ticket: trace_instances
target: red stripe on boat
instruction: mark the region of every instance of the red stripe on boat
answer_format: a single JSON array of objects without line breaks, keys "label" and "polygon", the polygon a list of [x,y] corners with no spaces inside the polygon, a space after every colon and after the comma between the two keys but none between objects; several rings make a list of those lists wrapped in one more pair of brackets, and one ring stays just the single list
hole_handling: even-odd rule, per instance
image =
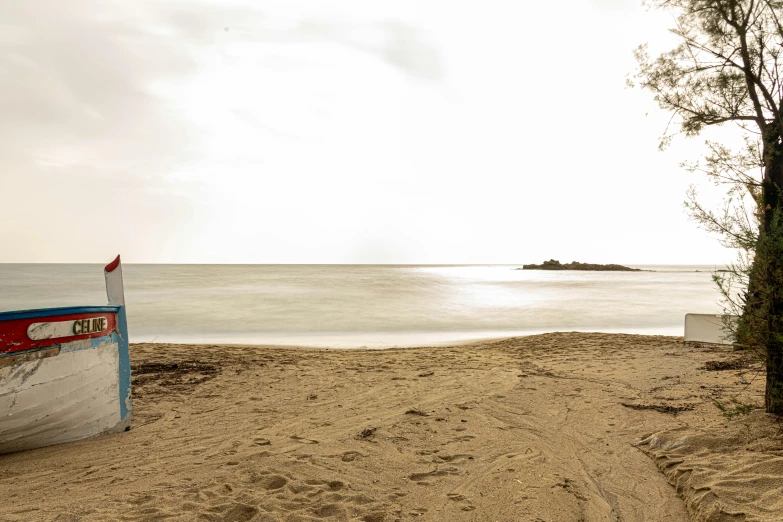
[{"label": "red stripe on boat", "polygon": [[[19,319],[0,322],[0,354],[12,353],[58,345],[73,341],[100,337],[105,336],[116,330],[117,326],[116,314],[111,312],[91,312],[54,316]],[[37,340],[33,340],[28,337],[28,328],[34,323],[49,323],[92,319],[102,317],[107,317],[107,328],[100,332]]]},{"label": "red stripe on boat", "polygon": [[114,261],[113,261],[105,267],[105,272],[109,273],[112,272],[119,266],[120,262],[120,255],[118,255]]}]

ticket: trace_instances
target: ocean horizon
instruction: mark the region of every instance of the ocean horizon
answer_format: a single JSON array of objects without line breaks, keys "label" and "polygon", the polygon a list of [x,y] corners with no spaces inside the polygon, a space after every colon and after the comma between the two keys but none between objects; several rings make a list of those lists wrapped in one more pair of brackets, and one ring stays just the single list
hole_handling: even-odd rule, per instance
[{"label": "ocean horizon", "polygon": [[[685,313],[721,313],[720,297],[710,274],[724,265],[627,265],[645,272],[596,272],[517,270],[523,265],[366,265],[124,264],[125,288],[131,342],[218,344],[254,344],[351,348],[375,348],[429,345],[560,331],[573,331],[673,335],[682,335]],[[0,311],[78,305],[99,305],[106,302],[101,264],[0,264]]]}]

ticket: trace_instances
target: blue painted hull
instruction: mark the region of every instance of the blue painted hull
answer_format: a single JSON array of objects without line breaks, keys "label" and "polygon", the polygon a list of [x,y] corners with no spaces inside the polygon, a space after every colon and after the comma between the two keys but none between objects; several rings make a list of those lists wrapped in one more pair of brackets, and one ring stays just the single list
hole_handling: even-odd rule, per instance
[{"label": "blue painted hull", "polygon": [[[131,427],[132,409],[127,323],[124,306],[53,309],[0,313],[0,366],[0,453],[19,451],[91,437],[106,433],[123,431]],[[98,324],[98,328],[89,331],[90,326]],[[106,331],[96,331],[103,326]]]}]

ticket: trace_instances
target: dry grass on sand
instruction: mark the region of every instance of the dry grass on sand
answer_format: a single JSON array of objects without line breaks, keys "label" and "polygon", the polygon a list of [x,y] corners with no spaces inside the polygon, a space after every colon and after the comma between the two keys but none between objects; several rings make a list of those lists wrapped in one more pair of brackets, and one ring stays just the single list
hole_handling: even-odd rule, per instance
[{"label": "dry grass on sand", "polygon": [[233,346],[133,345],[135,423],[130,432],[0,457],[0,520],[102,521],[106,520],[337,521],[389,522],[398,520],[497,521],[590,521],[783,520],[783,436],[777,421],[758,410],[728,420],[714,404],[717,399],[728,412],[759,401],[764,381],[752,364],[723,365],[739,356],[725,348],[684,344],[676,338],[609,334],[559,333],[458,346],[376,351],[355,351]]}]

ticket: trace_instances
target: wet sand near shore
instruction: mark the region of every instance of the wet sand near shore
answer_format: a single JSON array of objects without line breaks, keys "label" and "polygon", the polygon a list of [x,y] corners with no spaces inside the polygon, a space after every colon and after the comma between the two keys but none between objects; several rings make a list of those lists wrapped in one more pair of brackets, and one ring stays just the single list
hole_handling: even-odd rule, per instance
[{"label": "wet sand near shore", "polygon": [[728,420],[713,401],[762,404],[763,375],[729,348],[686,344],[674,337],[576,333],[558,333],[453,346],[384,350],[334,350],[264,347],[133,344],[134,420],[130,432],[0,457],[0,520],[102,521],[107,520],[319,521],[324,520],[383,522],[402,520],[495,521],[592,521],[783,520],[783,434],[776,419],[758,410]]}]

